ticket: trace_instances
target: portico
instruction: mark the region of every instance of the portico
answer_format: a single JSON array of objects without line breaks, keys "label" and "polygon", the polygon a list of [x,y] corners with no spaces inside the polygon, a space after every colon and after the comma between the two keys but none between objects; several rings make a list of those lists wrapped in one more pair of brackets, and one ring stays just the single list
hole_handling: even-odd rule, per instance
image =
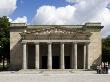
[{"label": "portico", "polygon": [[[78,40],[68,40],[70,41],[66,40],[68,41],[64,40],[66,41],[62,40],[64,41],[59,40],[58,42],[58,40],[45,42],[39,41],[38,43],[36,40],[30,41],[32,40],[24,40],[22,41],[23,49],[23,68],[24,70],[29,68],[28,65],[28,63],[26,62],[31,61],[33,60],[29,60],[28,56],[29,57],[32,57],[28,55],[33,55],[28,53],[29,51],[29,46],[27,45],[33,45],[34,49],[33,47],[34,51],[33,49],[34,53],[32,54],[35,54],[35,59],[34,61],[36,63],[32,65],[35,65],[33,69],[50,69],[48,70],[56,69],[88,69],[87,66],[88,68],[87,61],[88,61],[87,58],[88,53],[87,53],[89,40],[82,41]],[[60,64],[54,68],[55,66],[53,65],[57,65],[55,63],[57,62],[51,60],[56,60],[54,59],[56,55],[57,58],[58,56],[58,60],[55,61],[59,61],[58,63]],[[44,63],[48,65],[45,65],[44,68],[42,64],[44,64],[42,60],[44,60],[43,57],[47,58],[45,59],[46,61]],[[81,61],[78,64],[78,62],[80,59]],[[55,53],[55,50],[57,48],[59,49],[57,49]],[[27,50],[25,49],[28,49],[28,52],[26,52]],[[67,61],[66,59],[69,57],[69,58]],[[69,61],[69,65],[67,65],[68,63]],[[77,52],[79,51],[82,53]],[[46,47],[47,49],[47,50],[45,49]],[[54,46],[56,47],[55,49]],[[55,46],[60,46],[58,47]],[[82,49],[83,51],[80,50]],[[45,54],[42,53],[44,52]],[[54,54],[56,53],[57,55]],[[70,49],[67,49],[68,48]],[[58,53],[60,54],[57,54]],[[81,62],[83,63],[80,63]],[[66,68],[65,67],[66,65]]]},{"label": "portico", "polygon": [[[92,33],[86,32],[84,32],[83,29],[74,28],[74,29],[59,27],[54,26],[50,28],[39,28],[41,29],[35,28],[29,28],[24,31],[25,32],[20,33],[20,34],[22,38],[22,42],[21,42],[23,46],[23,67],[24,71],[26,69],[50,69],[48,70],[57,69],[88,69],[89,66],[87,64],[88,60],[87,55],[88,57],[87,49],[88,51],[88,47],[87,47],[90,41],[89,38],[91,34]],[[32,44],[33,48],[28,46],[30,45],[31,46]],[[33,63],[31,62],[32,60],[33,62]]]}]

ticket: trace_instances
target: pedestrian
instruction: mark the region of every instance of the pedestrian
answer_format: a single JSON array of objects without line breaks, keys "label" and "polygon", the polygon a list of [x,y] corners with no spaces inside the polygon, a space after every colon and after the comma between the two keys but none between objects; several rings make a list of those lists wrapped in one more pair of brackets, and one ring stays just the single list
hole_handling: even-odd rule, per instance
[{"label": "pedestrian", "polygon": [[101,69],[101,73],[104,74],[105,70],[105,65],[102,61]]},{"label": "pedestrian", "polygon": [[101,66],[97,65],[97,74],[99,74],[99,67]]},{"label": "pedestrian", "polygon": [[105,63],[105,69],[107,75],[108,73],[108,62]]},{"label": "pedestrian", "polygon": [[99,74],[103,73],[102,72],[102,67],[103,66],[99,65]]},{"label": "pedestrian", "polygon": [[110,74],[110,64],[108,64],[108,74]]}]

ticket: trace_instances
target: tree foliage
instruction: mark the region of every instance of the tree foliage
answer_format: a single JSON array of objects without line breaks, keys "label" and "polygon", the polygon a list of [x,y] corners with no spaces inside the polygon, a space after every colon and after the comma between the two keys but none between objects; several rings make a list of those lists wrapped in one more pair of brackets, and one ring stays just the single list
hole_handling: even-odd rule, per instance
[{"label": "tree foliage", "polygon": [[[0,18],[0,57],[2,57],[9,59],[10,51],[10,38],[9,27],[10,23],[7,17],[5,16],[1,17]],[[1,59],[2,58],[0,58],[0,59]]]},{"label": "tree foliage", "polygon": [[110,62],[110,34],[108,37],[103,39],[102,42],[103,43],[102,46],[102,61],[107,62],[107,61]]}]

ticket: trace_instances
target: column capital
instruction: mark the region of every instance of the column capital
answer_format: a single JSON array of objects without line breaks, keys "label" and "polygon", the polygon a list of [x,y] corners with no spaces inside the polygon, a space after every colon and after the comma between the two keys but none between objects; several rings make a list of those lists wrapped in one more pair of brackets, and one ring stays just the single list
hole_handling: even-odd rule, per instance
[{"label": "column capital", "polygon": [[91,43],[89,42],[84,42],[85,45],[89,45]]},{"label": "column capital", "polygon": [[21,43],[23,44],[27,44],[27,42],[22,41]]},{"label": "column capital", "polygon": [[52,42],[47,42],[47,44],[52,44]]},{"label": "column capital", "polygon": [[78,44],[78,42],[72,42],[72,44]]},{"label": "column capital", "polygon": [[64,44],[64,42],[60,42],[60,44]]},{"label": "column capital", "polygon": [[39,42],[34,42],[34,44],[39,44]]}]

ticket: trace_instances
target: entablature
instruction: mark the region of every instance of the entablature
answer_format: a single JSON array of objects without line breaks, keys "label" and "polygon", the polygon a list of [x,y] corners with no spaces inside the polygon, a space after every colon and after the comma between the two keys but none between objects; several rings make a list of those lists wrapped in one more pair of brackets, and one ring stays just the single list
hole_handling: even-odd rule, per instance
[{"label": "entablature", "polygon": [[20,33],[21,36],[23,40],[89,40],[89,38],[91,34],[90,32],[86,32],[84,28],[72,28],[58,27],[53,27],[49,28],[36,28],[32,29],[34,28],[30,29],[32,28],[27,28],[25,31],[25,32]]}]

